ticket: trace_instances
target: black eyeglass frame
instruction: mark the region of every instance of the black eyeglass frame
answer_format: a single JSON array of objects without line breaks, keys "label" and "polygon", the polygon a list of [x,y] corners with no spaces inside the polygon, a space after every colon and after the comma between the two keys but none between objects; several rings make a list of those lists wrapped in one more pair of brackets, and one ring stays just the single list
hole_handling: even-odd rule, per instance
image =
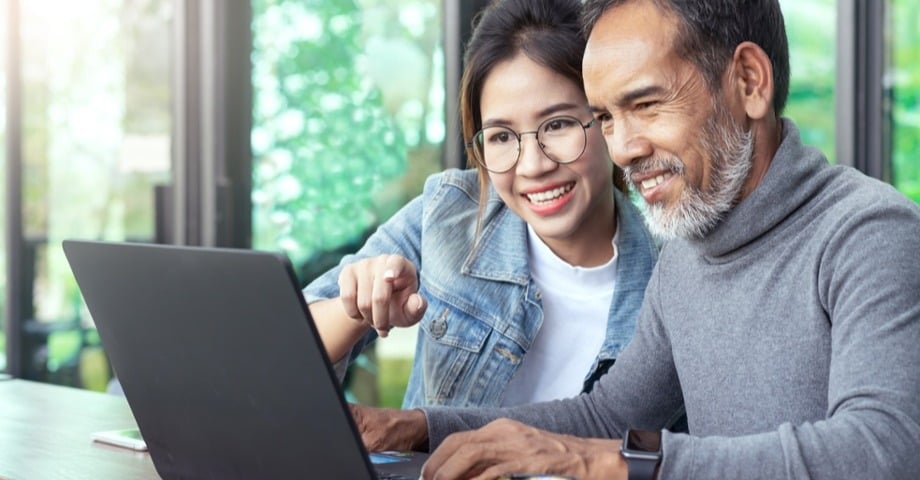
[{"label": "black eyeglass frame", "polygon": [[[517,132],[509,127],[497,125],[493,125],[482,128],[475,133],[470,141],[466,142],[465,146],[473,152],[474,159],[484,168],[488,171],[494,173],[504,173],[509,171],[515,167],[519,161],[521,153],[522,137],[527,134],[534,134],[541,151],[546,157],[555,162],[563,165],[572,163],[580,158],[587,146],[587,129],[593,127],[597,120],[593,118],[588,122],[583,124],[577,117],[570,115],[561,115],[546,119],[538,125],[537,129],[533,131]],[[581,151],[570,160],[562,161],[555,159],[544,150],[544,145],[540,140],[539,133],[543,126],[550,122],[559,120],[561,119],[568,119],[572,120],[582,128],[582,132],[584,136],[584,141]],[[482,137],[485,130],[497,127],[502,128],[512,133],[516,138],[518,142],[518,149],[515,161],[510,164],[508,168],[501,170],[496,170],[489,168],[484,157],[477,148],[476,143],[476,139]]]}]

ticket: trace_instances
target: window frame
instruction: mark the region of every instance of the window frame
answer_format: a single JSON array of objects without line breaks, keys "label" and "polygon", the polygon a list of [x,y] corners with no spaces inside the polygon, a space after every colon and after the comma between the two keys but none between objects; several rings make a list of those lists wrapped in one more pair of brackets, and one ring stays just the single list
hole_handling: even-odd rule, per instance
[{"label": "window frame", "polygon": [[[250,57],[252,8],[250,2],[171,0],[176,14],[174,37],[174,81],[173,184],[159,191],[158,242],[251,248],[251,167],[252,94]],[[890,183],[892,167],[892,126],[891,91],[883,79],[892,58],[885,28],[890,1],[838,0],[836,125],[835,135],[837,163],[854,167],[874,177]],[[22,339],[23,311],[32,299],[24,297],[22,207],[22,107],[20,6],[24,0],[6,0],[6,142],[4,167],[6,171],[4,234],[6,241],[6,280],[3,325],[6,336],[6,371],[19,377],[23,364]],[[488,0],[444,0],[446,126],[448,134],[442,167],[464,168],[467,163],[460,130],[458,97],[463,47],[470,37],[472,19]]]},{"label": "window frame", "polygon": [[886,15],[889,8],[889,0],[877,2],[866,2],[859,0],[838,0],[837,63],[836,127],[835,136],[837,163],[854,167],[872,177],[891,183],[892,159],[892,123],[891,90],[884,78],[891,64],[891,49],[886,34]]}]

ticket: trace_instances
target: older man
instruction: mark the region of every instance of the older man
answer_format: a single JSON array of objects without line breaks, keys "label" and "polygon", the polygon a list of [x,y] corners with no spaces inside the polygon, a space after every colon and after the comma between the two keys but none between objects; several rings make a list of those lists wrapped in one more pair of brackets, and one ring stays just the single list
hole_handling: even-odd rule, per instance
[{"label": "older man", "polygon": [[[369,447],[438,446],[425,469],[425,478],[493,478],[509,472],[557,473],[587,479],[636,478],[916,478],[920,469],[920,347],[920,208],[890,187],[848,168],[830,166],[821,152],[803,145],[796,125],[781,116],[788,90],[788,50],[782,16],[777,0],[590,0],[586,6],[588,44],[584,60],[585,90],[615,160],[646,202],[650,227],[668,239],[648,288],[634,340],[592,392],[572,399],[512,409],[429,409],[409,411],[354,409]],[[662,428],[685,407],[690,433],[673,433]]]}]

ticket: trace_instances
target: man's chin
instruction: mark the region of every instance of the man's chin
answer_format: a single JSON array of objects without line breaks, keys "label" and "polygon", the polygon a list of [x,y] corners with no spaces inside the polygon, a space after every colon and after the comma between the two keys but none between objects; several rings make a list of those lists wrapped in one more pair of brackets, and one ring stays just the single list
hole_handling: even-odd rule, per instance
[{"label": "man's chin", "polygon": [[718,213],[704,208],[700,209],[673,207],[666,207],[659,204],[646,204],[645,218],[649,231],[656,237],[664,241],[680,238],[689,239],[699,239],[705,236],[717,224],[720,217]]},{"label": "man's chin", "polygon": [[670,221],[662,215],[656,215],[646,211],[646,222],[648,229],[655,237],[665,241],[674,239],[678,237],[677,230],[671,221]]}]

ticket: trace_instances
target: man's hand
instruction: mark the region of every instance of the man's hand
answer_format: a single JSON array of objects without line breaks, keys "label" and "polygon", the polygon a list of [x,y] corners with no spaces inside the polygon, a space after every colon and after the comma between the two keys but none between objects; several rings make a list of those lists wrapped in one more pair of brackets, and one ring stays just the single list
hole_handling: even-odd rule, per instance
[{"label": "man's hand", "polygon": [[512,474],[553,474],[573,477],[582,480],[627,480],[627,467],[619,454],[620,440],[588,439],[547,432],[507,419],[499,419],[477,430],[450,435],[434,452],[423,468],[422,477],[426,479],[493,479]]},{"label": "man's hand", "polygon": [[350,404],[351,412],[366,448],[370,451],[395,450],[403,450],[428,451],[428,429],[426,417],[421,410],[406,410],[377,408]]},{"label": "man's hand", "polygon": [[420,321],[427,307],[426,301],[418,293],[418,280],[416,266],[403,256],[383,254],[375,257],[367,258],[345,266],[341,272],[338,280],[341,301],[347,315],[376,329],[380,337],[386,337],[391,327],[405,327],[413,325]]}]

